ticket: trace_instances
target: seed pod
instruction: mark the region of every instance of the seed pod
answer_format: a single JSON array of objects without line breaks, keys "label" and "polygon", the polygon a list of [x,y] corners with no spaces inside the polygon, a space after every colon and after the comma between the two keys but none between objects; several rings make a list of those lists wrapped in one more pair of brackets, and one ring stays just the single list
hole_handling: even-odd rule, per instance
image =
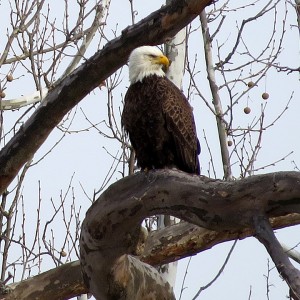
[{"label": "seed pod", "polygon": [[269,94],[266,92],[265,91],[262,95],[262,97],[265,101],[266,100],[269,98]]},{"label": "seed pod", "polygon": [[251,111],[250,107],[245,107],[244,109],[244,113],[247,114],[249,114]]},{"label": "seed pod", "polygon": [[12,82],[13,81],[13,77],[12,74],[8,74],[6,77],[6,78],[8,82]]},{"label": "seed pod", "polygon": [[251,88],[255,85],[253,81],[249,81],[247,85],[250,89]]}]

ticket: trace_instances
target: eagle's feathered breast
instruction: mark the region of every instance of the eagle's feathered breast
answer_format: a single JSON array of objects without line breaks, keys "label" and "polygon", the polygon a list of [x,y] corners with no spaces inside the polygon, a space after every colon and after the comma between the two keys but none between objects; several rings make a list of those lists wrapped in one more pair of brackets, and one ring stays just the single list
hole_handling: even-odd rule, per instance
[{"label": "eagle's feathered breast", "polygon": [[169,80],[165,77],[161,77],[154,75],[145,77],[142,81],[137,81],[130,86],[125,96],[124,107],[122,118],[122,124],[126,132],[128,132],[131,143],[136,152],[137,162],[142,169],[146,169],[170,167],[176,167],[186,172],[199,174],[200,170],[198,158],[200,147],[196,134],[196,130],[193,116],[192,109],[187,100],[180,90]]}]

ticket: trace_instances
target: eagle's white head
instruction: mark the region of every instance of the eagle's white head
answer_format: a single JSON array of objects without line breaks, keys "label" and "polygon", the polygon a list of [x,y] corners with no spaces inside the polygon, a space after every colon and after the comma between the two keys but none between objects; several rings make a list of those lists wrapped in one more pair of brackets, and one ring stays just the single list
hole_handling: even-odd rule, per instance
[{"label": "eagle's white head", "polygon": [[156,47],[148,46],[144,46],[136,48],[132,51],[129,57],[129,78],[132,85],[136,82],[141,81],[146,77],[150,75],[165,76],[165,74],[162,68],[164,66],[167,68],[169,65],[169,61],[167,57]]}]

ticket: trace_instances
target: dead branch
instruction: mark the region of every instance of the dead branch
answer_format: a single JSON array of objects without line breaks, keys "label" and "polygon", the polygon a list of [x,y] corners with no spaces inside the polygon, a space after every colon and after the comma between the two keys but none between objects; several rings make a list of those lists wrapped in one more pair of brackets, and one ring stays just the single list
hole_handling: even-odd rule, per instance
[{"label": "dead branch", "polygon": [[[124,275],[135,273],[133,264],[128,263],[128,267],[124,271],[123,278],[119,273],[117,277],[113,274],[112,270],[118,260],[125,254],[134,254],[140,237],[140,225],[143,219],[152,215],[164,213],[178,217],[186,221],[211,230],[242,232],[249,228],[253,231],[256,225],[255,216],[277,217],[300,212],[300,174],[296,172],[284,172],[255,176],[233,182],[226,182],[219,180],[214,180],[201,176],[192,176],[185,173],[172,170],[158,170],[145,173],[139,173],[125,178],[110,186],[89,209],[83,223],[80,243],[81,251],[81,262],[85,281],[92,293],[99,299],[111,299],[111,287],[113,281],[118,289],[114,291],[120,297],[139,288]],[[145,299],[143,298],[129,298],[133,299]],[[172,295],[166,299],[171,299]]]},{"label": "dead branch", "polygon": [[0,286],[0,300],[11,300],[20,299],[24,300],[35,299],[51,300],[56,299],[68,299],[88,291],[82,283],[82,278],[80,268],[79,261],[75,261],[50,270],[26,280],[6,286],[7,287]]},{"label": "dead branch", "polygon": [[215,70],[213,66],[212,49],[211,39],[208,26],[207,17],[205,10],[203,10],[200,15],[200,19],[204,44],[204,48],[207,76],[212,94],[213,101],[212,101],[214,108],[214,113],[216,117],[216,122],[218,130],[221,154],[223,165],[224,179],[228,180],[232,180],[232,173],[230,159],[227,142],[227,127],[225,121],[224,123],[222,104],[219,92],[219,88],[216,81],[216,77]]},{"label": "dead branch", "polygon": [[258,215],[254,217],[254,224],[256,232],[256,236],[259,241],[265,246],[275,265],[279,273],[282,277],[287,283],[290,288],[291,294],[293,295],[293,299],[300,300],[300,271],[295,268],[288,258],[288,255],[284,251],[281,246],[279,242],[276,238],[271,226],[265,215]]},{"label": "dead branch", "polygon": [[[171,192],[169,201],[175,205],[177,201],[182,201],[181,209],[188,204],[192,206],[192,201],[209,209],[217,208],[216,202],[222,201],[225,206],[236,207],[235,202],[240,206],[238,217],[242,220],[244,215],[255,214],[255,209],[250,210],[246,208],[252,203],[256,203],[255,208],[261,211],[265,211],[270,220],[272,227],[276,229],[298,224],[300,223],[300,213],[286,214],[290,211],[299,211],[300,190],[299,186],[300,172],[283,172],[251,177],[244,180],[227,183],[222,181],[187,175],[181,172],[169,171],[155,171],[148,174],[140,173],[126,178],[115,184],[102,195],[90,211],[96,209],[95,206],[108,206],[112,214],[120,218],[118,226],[124,226],[124,231],[127,227],[127,222],[131,222],[137,212],[131,207],[127,207],[133,214],[131,218],[126,218],[126,210],[122,209],[131,198],[133,204],[143,204],[148,211],[148,215],[153,214],[153,209],[148,205],[154,201],[163,203],[162,194],[169,195],[165,192]],[[131,251],[139,255],[141,261],[154,266],[171,262],[207,250],[220,243],[237,239],[242,239],[254,235],[255,231],[254,227],[237,226],[229,230],[220,223],[217,230],[210,230],[184,222],[150,233],[145,242],[141,238],[137,247],[131,246]],[[54,299],[59,295],[68,298],[88,291],[83,282],[78,261],[49,271],[22,282],[9,285],[10,293],[2,295],[0,299],[32,299],[34,294],[37,298]],[[118,243],[118,251],[126,253],[126,247],[135,241],[127,236],[128,241],[126,245],[117,241],[126,235],[115,235],[109,236],[109,230],[107,244],[113,243],[112,247],[105,250],[110,252]],[[44,298],[45,289],[40,289],[50,277],[60,281],[51,287],[52,294],[48,298]],[[127,257],[123,256],[119,263],[119,270],[127,271],[124,267]],[[204,196],[207,192],[207,200],[213,203],[209,206],[202,202]],[[153,197],[149,194],[154,184],[157,195]],[[90,220],[93,224],[93,230],[97,230],[97,224]],[[293,201],[295,204],[293,209],[288,208]],[[182,194],[176,195],[176,190],[181,190]],[[146,210],[141,207],[140,211],[146,214]],[[104,214],[108,213],[109,209],[105,208]],[[99,259],[94,265],[101,264]],[[64,295],[60,294],[67,287]],[[106,256],[102,262],[107,263]],[[134,264],[137,268],[137,259]],[[143,185],[137,184],[144,181]],[[98,218],[96,222],[102,222]],[[166,181],[170,183],[165,186]],[[149,188],[145,190],[148,184]]]},{"label": "dead branch", "polygon": [[[142,261],[154,266],[171,262],[179,258],[181,259],[210,249],[216,245],[221,243],[238,239],[241,240],[254,235],[254,229],[250,228],[246,228],[240,231],[229,230],[217,231],[206,229],[186,222],[182,222],[159,231],[151,232],[148,237],[145,243],[143,252],[140,257]],[[300,224],[300,214],[290,214],[285,216],[272,218],[270,220],[273,229],[278,229],[294,225]]]}]

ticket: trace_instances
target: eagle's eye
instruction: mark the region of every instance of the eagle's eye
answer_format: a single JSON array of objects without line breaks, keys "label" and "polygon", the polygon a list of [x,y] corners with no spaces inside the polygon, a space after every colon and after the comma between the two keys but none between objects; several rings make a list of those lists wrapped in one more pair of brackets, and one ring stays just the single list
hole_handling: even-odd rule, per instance
[{"label": "eagle's eye", "polygon": [[149,57],[154,58],[156,57],[156,55],[150,54],[149,53]]}]

